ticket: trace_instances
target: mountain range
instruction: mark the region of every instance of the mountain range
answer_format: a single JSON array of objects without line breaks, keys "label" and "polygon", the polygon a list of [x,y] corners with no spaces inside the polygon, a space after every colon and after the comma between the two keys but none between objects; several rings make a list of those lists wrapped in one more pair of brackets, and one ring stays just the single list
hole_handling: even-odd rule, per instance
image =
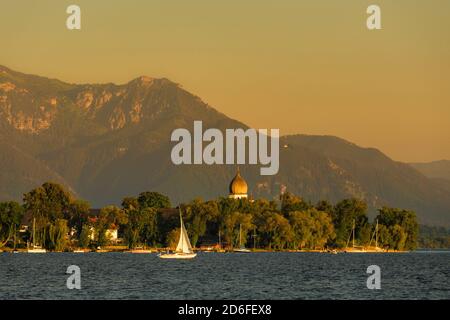
[{"label": "mountain range", "polygon": [[426,176],[431,179],[436,183],[440,185],[447,190],[450,191],[450,160],[440,160],[436,161],[419,163],[410,163],[413,167]]},{"label": "mountain range", "polygon": [[[89,201],[95,207],[111,204],[119,204],[124,197],[152,190],[167,194],[175,204],[199,197],[206,199],[227,195],[229,183],[236,171],[235,165],[173,165],[169,154],[174,144],[170,140],[171,132],[178,127],[192,129],[194,120],[202,120],[204,128],[239,128],[248,129],[246,125],[219,112],[194,95],[183,89],[181,85],[164,78],[159,79],[142,76],[124,84],[72,84],[39,76],[24,74],[0,65],[0,149],[0,200],[20,200],[24,193],[46,181],[54,181],[63,184],[76,195]],[[382,204],[415,210],[421,223],[437,225],[450,225],[450,185],[444,177],[431,176],[418,165],[394,161],[376,149],[361,147],[337,137],[298,134],[280,137],[280,170],[276,176],[260,176],[259,166],[246,165],[240,166],[241,173],[248,182],[251,195],[255,198],[264,197],[276,200],[282,190],[287,190],[313,202],[323,198],[333,202],[350,197],[363,198],[369,203],[371,216]]]},{"label": "mountain range", "polygon": [[440,179],[444,179],[450,181],[450,160],[439,160],[437,161],[428,162],[422,163],[411,163],[411,165],[426,176],[430,178]]}]

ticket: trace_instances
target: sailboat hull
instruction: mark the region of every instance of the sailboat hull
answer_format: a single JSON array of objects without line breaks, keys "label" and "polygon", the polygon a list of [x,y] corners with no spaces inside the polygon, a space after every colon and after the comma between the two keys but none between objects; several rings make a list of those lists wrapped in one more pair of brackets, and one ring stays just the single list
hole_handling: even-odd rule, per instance
[{"label": "sailboat hull", "polygon": [[166,254],[161,254],[160,253],[159,258],[164,259],[191,259],[196,257],[198,255],[195,253],[168,253]]},{"label": "sailboat hull", "polygon": [[38,248],[32,248],[34,249],[29,249],[28,248],[27,253],[46,253],[46,251],[47,250]]}]

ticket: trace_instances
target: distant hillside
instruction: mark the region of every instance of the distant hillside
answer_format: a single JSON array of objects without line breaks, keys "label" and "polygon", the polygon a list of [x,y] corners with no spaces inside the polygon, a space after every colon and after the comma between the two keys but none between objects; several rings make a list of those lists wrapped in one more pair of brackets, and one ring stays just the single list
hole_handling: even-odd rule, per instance
[{"label": "distant hillside", "polygon": [[[96,206],[120,202],[124,196],[135,195],[144,190],[156,190],[168,194],[174,204],[200,196],[207,199],[228,194],[228,185],[236,170],[236,166],[209,166],[205,165],[175,166],[170,159],[170,134],[176,127],[192,128],[193,120],[202,120],[205,128],[247,128],[247,126],[217,111],[170,80],[140,77],[125,84],[68,84],[60,81],[20,73],[0,66],[0,147],[5,150],[0,157],[0,200],[21,199],[22,193],[48,180],[61,182]],[[259,176],[259,166],[241,166],[241,172],[248,183],[253,197],[278,198],[281,189],[286,189],[312,201],[327,199],[334,202],[347,197],[359,197],[367,200],[373,210],[383,204],[417,210],[421,223],[450,225],[450,189],[434,179],[428,178],[409,165],[391,160],[377,149],[363,148],[334,136],[291,135],[282,137],[280,143],[280,172],[274,176]]]},{"label": "distant hillside", "polygon": [[44,181],[52,181],[60,183],[66,186],[74,193],[76,192],[65,182],[65,180],[43,162],[16,147],[11,145],[7,142],[0,140],[0,150],[2,151],[0,154],[0,200],[13,199],[20,200],[22,195],[26,190],[30,190]]},{"label": "distant hillside", "polygon": [[440,161],[436,161],[425,163],[411,163],[410,165],[412,166],[426,176],[430,178],[437,178],[446,179],[450,181],[450,160],[438,160]]}]

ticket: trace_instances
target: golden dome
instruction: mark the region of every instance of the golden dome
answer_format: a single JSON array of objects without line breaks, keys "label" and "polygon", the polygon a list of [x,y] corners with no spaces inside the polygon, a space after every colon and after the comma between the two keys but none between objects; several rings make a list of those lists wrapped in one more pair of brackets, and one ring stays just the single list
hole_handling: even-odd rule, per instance
[{"label": "golden dome", "polygon": [[236,175],[233,179],[230,184],[229,191],[230,189],[230,194],[239,195],[247,194],[248,188],[246,181],[240,176],[239,168]]}]

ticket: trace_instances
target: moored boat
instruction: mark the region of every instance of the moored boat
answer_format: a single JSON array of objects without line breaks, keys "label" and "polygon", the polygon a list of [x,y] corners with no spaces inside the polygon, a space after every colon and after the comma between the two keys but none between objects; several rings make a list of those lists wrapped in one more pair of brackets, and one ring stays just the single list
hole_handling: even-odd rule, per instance
[{"label": "moored boat", "polygon": [[91,251],[88,249],[77,249],[72,251],[74,253],[87,253]]},{"label": "moored boat", "polygon": [[240,224],[239,233],[239,244],[240,244],[239,248],[233,249],[233,252],[240,253],[250,253],[251,251],[250,249],[246,248],[245,247],[242,243],[242,237],[241,226]]},{"label": "moored boat", "polygon": [[46,253],[46,249],[42,248],[39,246],[33,246],[33,248],[31,248],[27,249],[27,253]]},{"label": "moored boat", "polygon": [[35,218],[33,218],[33,226],[32,243],[32,247],[27,249],[27,252],[30,253],[46,253],[46,249],[45,249],[40,246],[36,245],[35,236],[36,238],[35,231]]},{"label": "moored boat", "polygon": [[[370,241],[369,246],[356,246],[355,243],[355,219],[353,222],[351,237],[352,239],[352,245],[350,248],[348,245],[350,238],[349,239],[346,247],[343,251],[343,252],[348,253],[369,253],[384,252],[383,248],[378,247],[378,220],[377,220],[374,232]],[[374,236],[375,238],[375,247],[371,246],[370,246],[372,242],[373,238]]]},{"label": "moored boat", "polygon": [[152,250],[148,249],[138,248],[134,248],[136,249],[132,249],[124,252],[136,254],[147,254],[152,253]]}]

